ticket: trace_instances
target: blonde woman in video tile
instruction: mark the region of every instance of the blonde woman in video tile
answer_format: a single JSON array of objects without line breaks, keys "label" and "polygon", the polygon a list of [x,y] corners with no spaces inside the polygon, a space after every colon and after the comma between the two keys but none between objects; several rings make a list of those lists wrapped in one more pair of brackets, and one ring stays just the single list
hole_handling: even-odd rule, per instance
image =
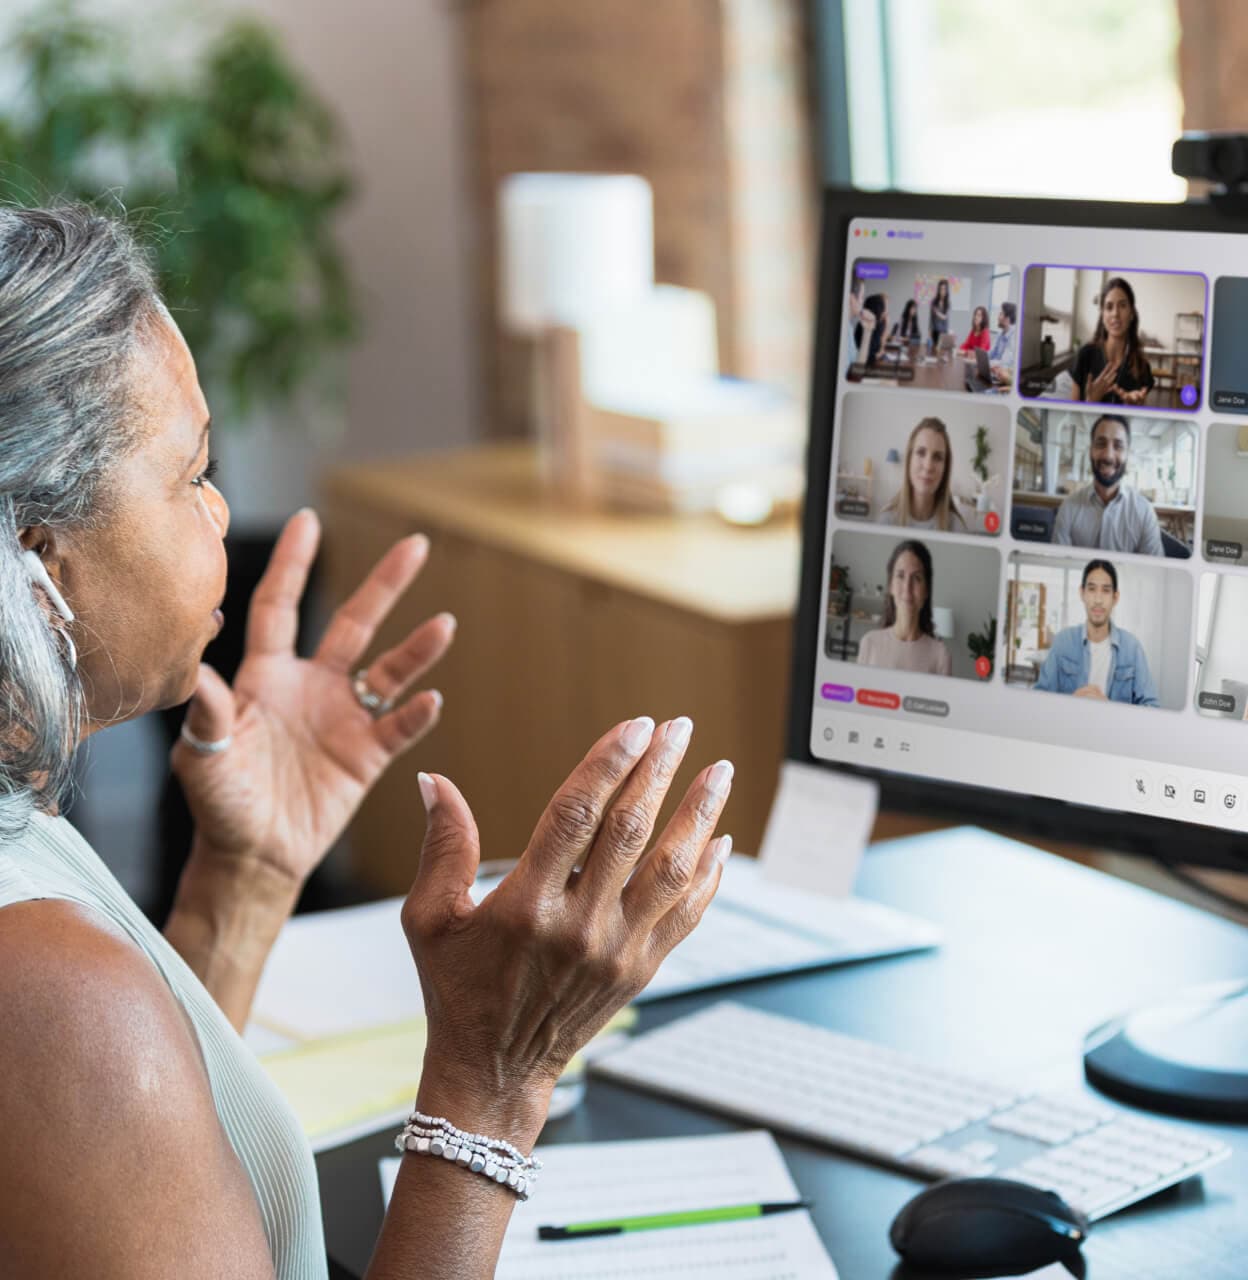
[{"label": "blonde woman in video tile", "polygon": [[952,657],[946,645],[935,636],[931,602],[933,582],[932,559],[928,548],[920,541],[911,539],[898,543],[887,562],[888,585],[882,627],[866,634],[860,644],[857,661],[861,665],[947,676],[952,675]]},{"label": "blonde woman in video tile", "polygon": [[943,531],[967,531],[966,523],[954,504],[950,491],[953,462],[951,444],[946,426],[939,418],[926,417],[917,424],[910,434],[905,453],[903,483],[898,495],[886,505],[879,517],[880,524]]}]

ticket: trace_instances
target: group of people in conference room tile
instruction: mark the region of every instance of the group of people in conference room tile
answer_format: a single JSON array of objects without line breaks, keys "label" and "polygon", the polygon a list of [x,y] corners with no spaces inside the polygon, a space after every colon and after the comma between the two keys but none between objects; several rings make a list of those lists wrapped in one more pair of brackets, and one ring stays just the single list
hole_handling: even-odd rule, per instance
[{"label": "group of people in conference room tile", "polygon": [[[850,317],[848,355],[850,364],[874,365],[886,342],[918,343],[923,340],[919,319],[919,303],[913,298],[906,301],[900,318],[889,327],[889,296],[884,292],[865,294],[865,282],[857,280],[850,292]],[[1007,381],[1012,377],[1017,305],[1008,301],[1001,304],[997,318],[997,334],[994,340],[990,329],[988,308],[982,305],[974,307],[970,331],[958,349],[966,355],[980,348],[988,353],[995,379]],[[929,306],[927,333],[929,348],[934,351],[940,347],[942,337],[949,333],[952,304],[949,280],[941,277]]]}]

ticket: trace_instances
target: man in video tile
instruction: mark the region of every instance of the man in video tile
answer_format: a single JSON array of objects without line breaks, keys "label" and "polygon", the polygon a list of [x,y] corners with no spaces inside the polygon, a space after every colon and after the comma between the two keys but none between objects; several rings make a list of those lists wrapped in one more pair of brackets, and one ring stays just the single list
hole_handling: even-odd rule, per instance
[{"label": "man in video tile", "polygon": [[1139,320],[1133,287],[1123,277],[1113,277],[1105,285],[1101,296],[1098,322],[1092,341],[1080,347],[1071,373],[1077,400],[1118,404],[1142,404],[1155,382],[1148,362],[1142,354],[1139,336]]},{"label": "man in video tile", "polygon": [[1158,518],[1152,506],[1143,495],[1123,482],[1129,462],[1131,430],[1127,418],[1116,414],[1104,414],[1094,423],[1090,437],[1089,454],[1093,479],[1091,483],[1076,490],[1063,500],[1056,515],[1053,537],[1054,544],[1094,548],[1110,551],[1161,556],[1164,550]]},{"label": "man in video tile", "polygon": [[998,333],[989,352],[989,359],[992,375],[995,381],[1002,382],[1012,381],[1015,358],[1015,349],[1017,306],[1014,302],[1006,301],[1001,304],[997,320]]},{"label": "man in video tile", "polygon": [[1066,628],[1058,633],[1035,685],[1036,689],[1094,699],[1157,707],[1160,703],[1143,648],[1132,634],[1112,624],[1111,615],[1119,600],[1118,575],[1113,563],[1099,559],[1090,561],[1083,570],[1080,595],[1086,611],[1086,624]]}]

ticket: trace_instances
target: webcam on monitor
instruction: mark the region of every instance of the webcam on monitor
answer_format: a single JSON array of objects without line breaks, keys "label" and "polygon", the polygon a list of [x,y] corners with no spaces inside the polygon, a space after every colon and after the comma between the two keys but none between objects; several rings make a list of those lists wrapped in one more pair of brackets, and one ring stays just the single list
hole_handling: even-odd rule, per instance
[{"label": "webcam on monitor", "polygon": [[1224,132],[1185,132],[1172,146],[1172,170],[1179,177],[1202,180],[1217,184],[1228,192],[1248,190],[1248,133]]}]

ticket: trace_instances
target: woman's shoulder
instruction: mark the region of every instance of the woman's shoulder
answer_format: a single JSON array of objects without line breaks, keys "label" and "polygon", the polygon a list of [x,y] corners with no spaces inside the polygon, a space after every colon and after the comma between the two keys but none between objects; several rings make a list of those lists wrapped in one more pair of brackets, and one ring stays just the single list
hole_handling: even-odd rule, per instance
[{"label": "woman's shoulder", "polygon": [[[3,1073],[47,1042],[69,1070],[97,1071],[102,1058],[128,1059],[136,1065],[149,1054],[153,1064],[174,1062],[179,1044],[197,1054],[183,1011],[156,967],[131,938],[96,909],[64,898],[48,897],[15,902],[0,909],[0,1006],[9,1035],[0,1038],[0,1061],[5,1061]],[[116,1082],[101,1078],[98,1085],[105,1090]]]},{"label": "woman's shoulder", "polygon": [[[178,1242],[195,1238],[203,1258],[179,1271],[185,1276],[227,1273],[248,1276],[273,1273],[248,1184],[219,1124],[200,1047],[182,1009],[148,958],[126,935],[90,909],[60,898],[18,902],[0,910],[0,1058],[0,1121],[9,1150],[21,1159],[0,1158],[0,1238],[20,1238],[33,1274],[63,1274],[65,1221],[75,1222],[74,1246],[103,1273],[129,1259],[124,1273],[141,1277],[169,1274]],[[168,1225],[168,1241],[152,1242],[149,1226],[154,1219]]]},{"label": "woman's shoulder", "polygon": [[[0,1075],[8,1087],[0,1092],[0,1125],[8,1136],[31,1125],[30,1110],[59,1119],[54,1131],[67,1132],[84,1106],[94,1114],[105,1145],[114,1131],[130,1131],[136,1144],[158,1116],[170,1120],[194,1107],[212,1109],[212,1100],[191,1029],[164,980],[135,943],[93,909],[64,899],[40,898],[0,908],[0,1018],[7,1032],[0,1039]],[[50,1140],[27,1154],[33,1160],[59,1144]],[[0,1161],[0,1187],[7,1172]]]}]

